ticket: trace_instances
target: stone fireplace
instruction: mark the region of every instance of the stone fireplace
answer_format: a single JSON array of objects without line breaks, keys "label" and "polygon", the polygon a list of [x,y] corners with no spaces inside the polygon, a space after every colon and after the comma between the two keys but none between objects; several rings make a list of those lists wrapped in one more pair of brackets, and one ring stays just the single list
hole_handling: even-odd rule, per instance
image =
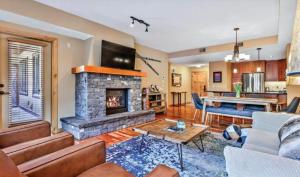
[{"label": "stone fireplace", "polygon": [[75,99],[75,113],[79,118],[90,120],[88,119],[102,118],[109,114],[106,113],[107,109],[107,91],[115,89],[116,90],[120,90],[122,89],[127,90],[127,112],[142,111],[141,96],[141,77],[126,76],[118,75],[105,74],[95,73],[89,73],[85,72],[76,74]]},{"label": "stone fireplace", "polygon": [[76,77],[75,84],[75,116],[62,118],[61,119],[63,129],[73,134],[76,139],[82,139],[108,132],[154,120],[155,114],[153,110],[142,110],[141,79],[144,75],[142,72],[116,69],[102,67],[82,66],[72,70]]}]

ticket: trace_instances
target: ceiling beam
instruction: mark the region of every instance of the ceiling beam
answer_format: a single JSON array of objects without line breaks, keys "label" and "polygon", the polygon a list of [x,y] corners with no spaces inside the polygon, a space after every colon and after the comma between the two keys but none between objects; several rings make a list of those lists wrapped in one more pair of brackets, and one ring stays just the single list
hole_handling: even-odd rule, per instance
[{"label": "ceiling beam", "polygon": [[[188,56],[201,55],[205,54],[221,52],[233,50],[234,45],[235,43],[234,42],[232,43],[222,44],[213,46],[205,47],[198,48],[180,51],[169,53],[168,52],[168,57],[171,58],[185,57]],[[259,47],[267,45],[276,44],[278,43],[278,35],[276,35],[274,36],[265,37],[261,38],[253,39],[242,41],[243,43],[243,48],[250,48]],[[206,51],[204,52],[200,52],[199,49],[204,49],[202,48],[206,48]]]}]

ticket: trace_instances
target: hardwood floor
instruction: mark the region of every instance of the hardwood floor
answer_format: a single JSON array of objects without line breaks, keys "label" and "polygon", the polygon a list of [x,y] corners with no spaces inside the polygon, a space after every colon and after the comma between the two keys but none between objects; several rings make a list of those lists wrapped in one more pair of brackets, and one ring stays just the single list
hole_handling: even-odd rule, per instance
[{"label": "hardwood floor", "polygon": [[[139,133],[134,132],[131,127],[124,129],[104,134],[76,142],[77,143],[86,143],[84,142],[95,140],[95,139],[105,141],[107,147],[120,142],[125,141],[134,137],[139,136]],[[187,106],[176,107],[170,106],[168,109],[166,114],[160,114],[156,115],[156,119],[166,118],[173,119],[182,119],[189,122],[193,121],[193,118],[195,110],[193,106],[190,104],[185,105]],[[217,132],[222,132],[228,125],[232,124],[233,119],[228,117],[220,117],[219,122],[218,122],[216,116],[213,120],[210,130],[210,131]],[[202,112],[198,111],[197,118],[196,116],[195,123],[200,123],[200,121],[202,116]],[[242,120],[239,119],[234,122],[237,124],[241,124]],[[246,124],[251,124],[252,122],[248,120],[244,120]]]}]

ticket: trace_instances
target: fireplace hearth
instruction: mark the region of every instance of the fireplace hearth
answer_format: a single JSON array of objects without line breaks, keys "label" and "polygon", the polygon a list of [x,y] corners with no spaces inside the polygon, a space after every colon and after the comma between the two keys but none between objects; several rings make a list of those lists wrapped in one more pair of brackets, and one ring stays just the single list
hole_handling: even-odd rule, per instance
[{"label": "fireplace hearth", "polygon": [[127,91],[128,93],[128,89],[106,89],[106,115],[108,115],[118,113],[127,112],[128,110],[128,96]]}]

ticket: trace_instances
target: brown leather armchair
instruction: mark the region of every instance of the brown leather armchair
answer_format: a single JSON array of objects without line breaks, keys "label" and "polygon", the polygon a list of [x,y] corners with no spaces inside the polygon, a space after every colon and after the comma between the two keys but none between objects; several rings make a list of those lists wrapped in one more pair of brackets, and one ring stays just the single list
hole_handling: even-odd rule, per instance
[{"label": "brown leather armchair", "polygon": [[25,162],[59,150],[70,146],[74,145],[74,138],[72,134],[66,133],[62,133],[51,136],[50,131],[50,124],[45,121],[41,121],[33,123],[24,125],[10,128],[2,129],[0,131],[0,146],[3,152],[14,161],[15,164],[18,165]]},{"label": "brown leather armchair", "polygon": [[[16,167],[12,160],[6,156],[7,155],[0,150],[0,177],[25,177],[23,176],[32,177],[91,177],[134,177],[134,176],[121,167],[115,164],[111,163],[105,163],[106,156],[105,143],[100,141],[91,141],[86,143],[72,146],[47,155],[24,163]],[[177,171],[168,167],[163,165],[160,165],[147,175],[147,177],[177,177],[179,176]]]},{"label": "brown leather armchair", "polygon": [[15,164],[18,165],[23,163],[51,153],[65,148],[74,145],[74,136],[66,132],[65,132],[54,135],[22,143],[2,149],[3,152],[14,161]]},{"label": "brown leather armchair", "polygon": [[46,137],[51,135],[50,128],[50,123],[46,121],[41,121],[33,123],[19,126],[8,128],[0,129],[0,149],[2,149],[11,146],[21,143],[37,139]]}]

